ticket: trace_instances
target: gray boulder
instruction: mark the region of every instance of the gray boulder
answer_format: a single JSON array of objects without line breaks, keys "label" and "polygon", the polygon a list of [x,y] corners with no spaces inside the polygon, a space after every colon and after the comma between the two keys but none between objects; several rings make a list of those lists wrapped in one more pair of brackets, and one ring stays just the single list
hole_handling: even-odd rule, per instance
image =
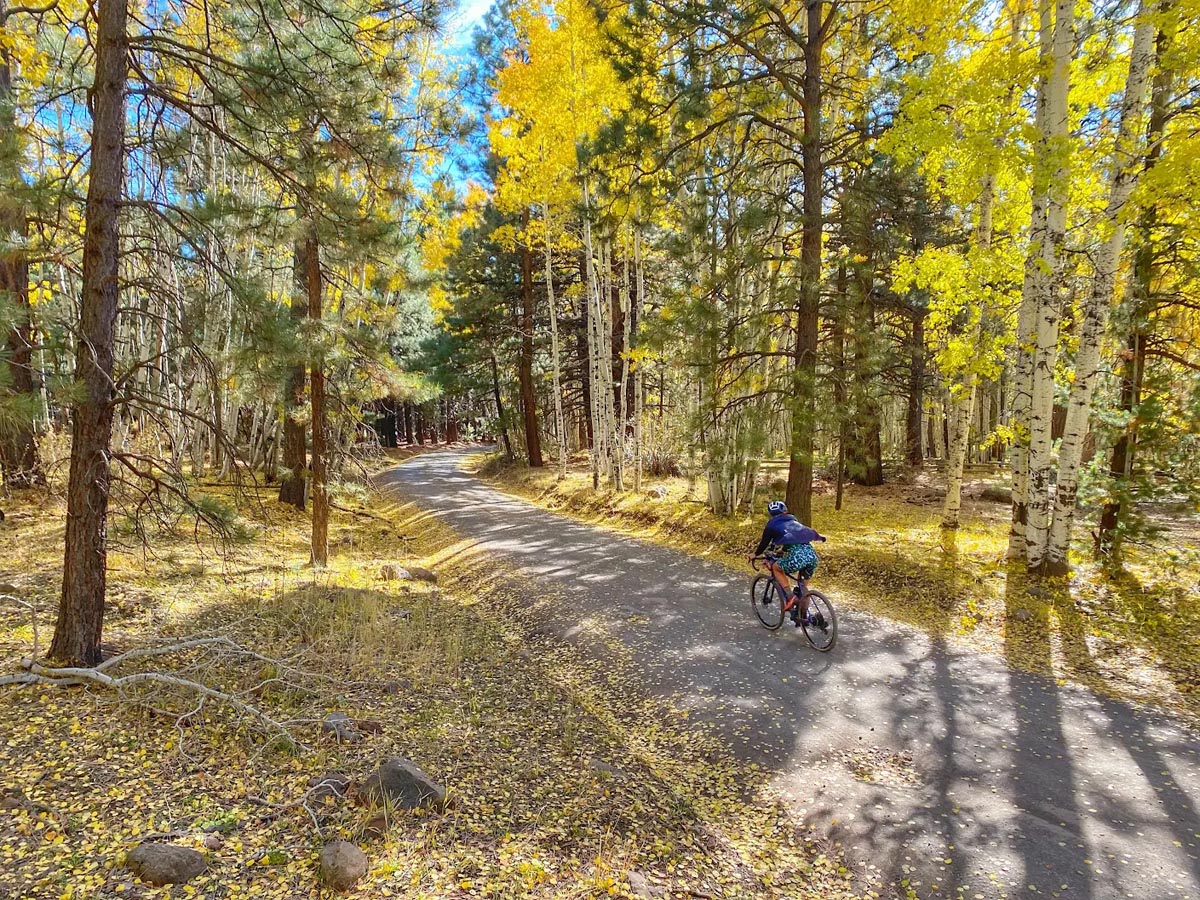
[{"label": "gray boulder", "polygon": [[345,890],[351,887],[368,872],[368,858],[358,847],[346,841],[338,840],[325,845],[320,852],[319,857],[320,870],[323,881],[336,890]]},{"label": "gray boulder", "polygon": [[126,855],[125,866],[143,881],[156,886],[186,883],[205,871],[207,864],[204,855],[197,850],[171,844],[153,843],[141,843]]},{"label": "gray boulder", "polygon": [[379,805],[387,804],[404,809],[415,809],[425,807],[437,807],[445,804],[446,794],[444,787],[434,781],[412,762],[400,757],[393,757],[386,760],[362,782],[358,792],[372,804]]}]

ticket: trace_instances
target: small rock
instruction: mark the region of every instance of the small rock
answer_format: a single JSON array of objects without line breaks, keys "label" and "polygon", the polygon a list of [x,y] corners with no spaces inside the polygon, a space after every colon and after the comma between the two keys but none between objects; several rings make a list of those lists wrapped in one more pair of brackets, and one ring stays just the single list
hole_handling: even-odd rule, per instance
[{"label": "small rock", "polygon": [[21,809],[25,807],[25,802],[17,793],[0,795],[0,810],[10,810]]},{"label": "small rock", "polygon": [[345,890],[352,886],[366,874],[368,867],[368,858],[358,847],[346,841],[338,840],[325,845],[320,852],[319,857],[321,875],[326,884],[337,890]]},{"label": "small rock", "polygon": [[594,756],[589,759],[588,766],[595,771],[604,773],[614,777],[619,777],[625,775],[625,771],[597,757]]},{"label": "small rock", "polygon": [[345,712],[334,712],[325,716],[321,724],[322,733],[332,734],[338,743],[354,744],[363,740],[363,735],[357,728],[354,721]]},{"label": "small rock", "polygon": [[194,849],[170,844],[141,843],[126,855],[125,866],[143,881],[156,886],[185,883],[204,872],[207,864],[203,854]]},{"label": "small rock", "polygon": [[393,757],[386,760],[362,782],[359,793],[369,801],[375,804],[390,803],[400,808],[409,809],[444,805],[446,798],[445,789],[426,775],[422,770],[409,760],[399,757]]},{"label": "small rock", "polygon": [[215,833],[205,834],[202,842],[206,849],[214,851],[218,850],[222,847],[224,842],[221,836]]},{"label": "small rock", "polygon": [[657,898],[665,896],[667,890],[663,887],[651,884],[648,879],[643,873],[636,871],[630,871],[625,875],[630,887],[630,892],[636,896],[646,898]]},{"label": "small rock", "polygon": [[1033,617],[1032,611],[1024,607],[1020,607],[1014,611],[1014,618],[1018,621],[1024,623],[1030,621]]},{"label": "small rock", "polygon": [[348,776],[340,772],[332,772],[321,776],[315,777],[309,781],[311,798],[318,801],[328,799],[336,800],[347,795],[352,782]]},{"label": "small rock", "polygon": [[392,695],[398,694],[407,687],[406,683],[399,680],[389,680],[382,683],[382,688],[385,694]]},{"label": "small rock", "polygon": [[355,719],[353,722],[354,726],[361,732],[365,734],[378,734],[383,732],[383,725],[380,721],[371,719]]},{"label": "small rock", "polygon": [[407,580],[412,577],[410,572],[401,566],[394,564],[385,564],[381,569],[380,578],[385,581]]},{"label": "small rock", "polygon": [[408,567],[408,575],[413,579],[434,584],[438,583],[438,575],[430,569],[419,567]]}]

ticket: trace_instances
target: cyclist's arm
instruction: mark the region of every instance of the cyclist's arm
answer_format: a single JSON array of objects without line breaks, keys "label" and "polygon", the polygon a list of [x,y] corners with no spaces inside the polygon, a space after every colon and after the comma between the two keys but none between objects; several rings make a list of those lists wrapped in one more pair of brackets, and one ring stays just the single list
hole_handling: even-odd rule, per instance
[{"label": "cyclist's arm", "polygon": [[753,556],[761,556],[763,553],[772,542],[772,535],[769,522],[768,524],[764,529],[763,534]]}]

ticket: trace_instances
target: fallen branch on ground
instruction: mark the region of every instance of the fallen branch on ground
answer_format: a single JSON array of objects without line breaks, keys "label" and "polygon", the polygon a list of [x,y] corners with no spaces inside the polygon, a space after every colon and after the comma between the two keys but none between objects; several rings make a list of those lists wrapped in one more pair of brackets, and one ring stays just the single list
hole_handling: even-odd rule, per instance
[{"label": "fallen branch on ground", "polygon": [[[232,654],[285,668],[279,661],[242,648],[226,637],[193,639],[159,647],[134,649],[110,658],[93,667],[51,667],[38,662],[35,657],[24,657],[20,662],[21,672],[0,676],[0,687],[12,685],[47,685],[63,687],[86,685],[95,685],[125,696],[128,689],[143,685],[159,685],[195,693],[203,701],[214,700],[254,720],[267,732],[284,738],[305,751],[311,748],[296,740],[287,726],[267,715],[264,711],[232,694],[193,680],[159,672],[137,672],[124,675],[112,675],[111,671],[130,661],[202,649],[218,648]],[[194,710],[179,717],[181,721],[194,714]]]}]

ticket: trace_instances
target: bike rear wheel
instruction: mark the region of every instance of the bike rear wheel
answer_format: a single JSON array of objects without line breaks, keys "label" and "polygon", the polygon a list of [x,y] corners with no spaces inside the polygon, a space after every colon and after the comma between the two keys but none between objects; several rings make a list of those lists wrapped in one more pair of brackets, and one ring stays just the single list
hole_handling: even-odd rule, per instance
[{"label": "bike rear wheel", "polygon": [[828,652],[835,645],[837,637],[837,618],[835,609],[827,597],[819,592],[810,590],[807,594],[808,602],[808,613],[810,618],[815,617],[816,622],[802,621],[802,628],[810,645],[819,652]]},{"label": "bike rear wheel", "polygon": [[762,626],[770,630],[778,630],[782,625],[784,618],[784,600],[774,579],[767,575],[761,575],[754,579],[751,588],[751,599],[755,614]]}]

